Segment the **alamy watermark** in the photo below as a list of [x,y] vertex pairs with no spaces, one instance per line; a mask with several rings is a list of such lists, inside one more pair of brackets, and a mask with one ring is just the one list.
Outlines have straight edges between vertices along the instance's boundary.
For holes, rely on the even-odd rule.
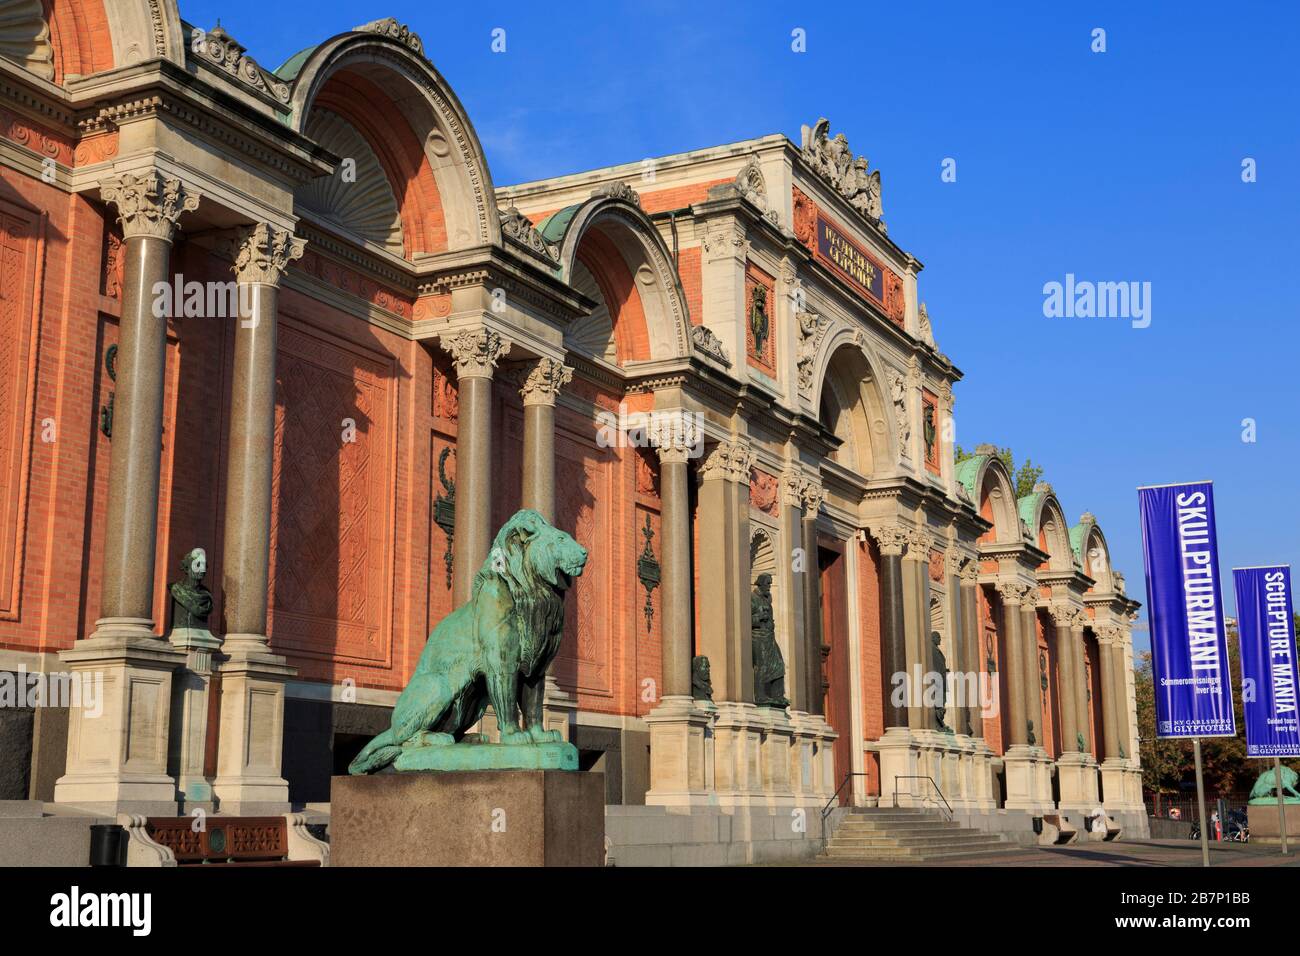
[[1147,328],[1152,318],[1151,308],[1152,284],[1148,281],[1104,281],[1076,280],[1074,273],[1067,273],[1064,282],[1050,281],[1043,285],[1043,315],[1050,318],[1113,318],[1130,319],[1133,328]]
[[22,664],[14,671],[0,671],[0,708],[74,707],[81,709],[85,717],[96,718],[103,713],[103,674],[99,672],[56,673],[28,672]]

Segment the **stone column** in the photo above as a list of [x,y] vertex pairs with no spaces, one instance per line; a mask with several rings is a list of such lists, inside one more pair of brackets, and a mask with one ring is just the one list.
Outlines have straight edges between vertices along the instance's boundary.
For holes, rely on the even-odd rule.
[[[1108,696],[1103,687],[1103,693],[1115,724],[1114,737],[1115,749],[1114,756],[1124,759],[1135,758],[1128,751],[1130,736],[1128,701],[1124,647],[1121,629],[1113,624],[1098,628],[1098,640],[1108,639],[1110,650],[1111,692]],[[1111,757],[1110,734],[1107,730],[1107,756]]]
[[278,292],[281,277],[289,262],[301,257],[306,243],[286,231],[264,223],[239,229],[230,245],[239,291],[240,316],[235,335],[232,394],[227,462],[222,571],[223,578],[224,654],[266,651],[269,584]]
[[663,685],[658,704],[645,718],[650,734],[650,784],[645,804],[681,806],[708,803],[713,787],[709,730],[713,722],[714,704],[693,699],[691,685],[694,615],[688,460],[698,455],[700,438],[690,418],[657,412],[661,417],[650,437],[660,457],[661,545],[661,614]]
[[825,705],[823,653],[822,601],[816,525],[819,511],[824,500],[824,493],[818,482],[806,481],[802,489],[804,509],[802,525],[802,546],[804,554],[805,622],[806,653],[808,660],[806,709],[809,714],[825,716]]
[[750,578],[748,528],[748,485],[753,456],[747,445],[740,441],[722,441],[706,455],[699,469],[700,489],[699,493],[701,582],[711,581],[707,599],[700,602],[701,653],[709,658],[716,701],[752,703],[754,695],[752,656],[750,633]]
[[1045,747],[1046,737],[1042,726],[1043,716],[1041,680],[1038,659],[1036,594],[1031,590],[1021,605],[1021,639],[1024,647],[1020,680],[1020,687],[1024,696],[1026,717],[1031,725],[1027,731],[1031,736],[1030,744],[1040,748]]
[[554,417],[556,400],[560,389],[572,380],[573,369],[552,358],[543,357],[532,366],[520,391],[523,401],[524,415],[522,507],[535,509],[549,522],[555,522],[554,453]]
[[1007,660],[1002,668],[1002,678],[1013,683],[1008,689],[1008,714],[1010,745],[1015,746],[1025,746],[1028,742],[1028,718],[1023,690],[1016,684],[1023,679],[1024,667],[1024,647],[1021,634],[1021,601],[1027,596],[1028,588],[1017,582],[1004,582],[997,585],[1003,612],[1003,624],[1006,628],[1005,641]]
[[881,621],[882,653],[885,684],[884,724],[886,728],[897,727],[908,728],[908,708],[895,697],[894,691],[897,675],[907,675],[907,646],[905,626],[902,556],[908,537],[907,530],[897,525],[882,525],[871,528],[871,534],[877,543],[881,557],[880,587],[881,591]]
[[154,586],[167,318],[154,310],[154,283],[168,281],[169,261],[174,229],[183,212],[197,209],[200,194],[154,170],[140,175],[124,174],[101,185],[101,198],[117,208],[125,239],[125,255],[112,447],[102,569],[100,615],[94,636],[153,637]]
[[[931,669],[928,654],[930,631],[929,590],[929,554],[934,542],[932,536],[922,528],[909,531],[908,550],[904,558],[905,624],[907,639],[907,673],[911,692],[922,688],[916,686],[918,674],[922,676]],[[909,705],[909,726],[913,731],[935,729],[937,725],[933,708],[926,706],[923,700],[910,700]]]
[[[972,557],[962,567],[960,573],[960,590],[967,665],[973,675],[985,675],[980,643],[981,633],[979,618],[978,589],[979,569],[978,560]],[[983,715],[980,700],[970,701],[968,709],[968,720],[971,735],[979,739],[984,739]],[[972,689],[981,686],[985,676],[980,676],[980,683],[972,682]]]
[[1116,709],[1115,703],[1117,695],[1114,662],[1115,655],[1111,637],[1099,635],[1098,640],[1100,651],[1101,685],[1103,716],[1104,755],[1107,760],[1121,758]]
[[450,333],[440,339],[440,346],[453,357],[457,370],[459,407],[457,436],[456,529],[453,544],[453,605],[458,607],[469,599],[474,577],[488,556],[493,530],[491,526],[492,474],[495,464],[492,458],[492,380],[497,361],[511,350],[511,343],[493,330],[480,327]]
[[59,655],[76,679],[99,683],[97,713],[74,707],[70,713],[66,773],[56,783],[54,800],[103,812],[175,813],[177,795],[175,781],[167,772],[172,672],[183,662],[186,654],[154,636],[153,612],[167,317],[154,311],[154,285],[167,280],[173,232],[182,213],[197,209],[200,194],[156,170],[121,175],[103,181],[100,196],[117,211],[126,242],[113,445],[111,454],[99,614],[94,634]]
[[[786,691],[792,712],[807,712],[810,682],[808,672],[811,665],[807,635],[806,578],[810,572],[806,561],[797,569],[793,560],[778,562],[779,585],[786,598],[783,602],[780,631],[785,636],[788,650]],[[780,538],[783,548],[791,552],[796,547],[804,549],[803,511],[803,488],[807,480],[796,471],[789,471],[782,475],[780,482]]]
[[235,341],[223,546],[223,612],[226,626],[221,649],[221,696],[217,772],[211,787],[220,812],[238,814],[274,814],[288,811],[288,783],[281,777],[285,683],[296,671],[269,647],[267,632],[269,586],[278,287],[289,262],[301,257],[306,242],[275,226],[262,223],[238,229],[228,246],[239,287],[239,318]]
[[1084,628],[1090,622],[1084,612],[1076,609],[1072,624],[1072,643],[1074,648],[1075,662],[1074,672],[1077,691],[1075,697],[1076,727],[1083,740],[1083,745],[1080,752],[1088,752],[1091,741],[1090,724],[1088,718],[1088,701],[1089,685],[1084,657]]
[[948,607],[946,612],[950,623],[952,658],[948,663],[948,670],[960,679],[953,685],[959,696],[947,701],[945,720],[955,733],[970,736],[972,732],[968,703],[965,696],[969,684],[965,677],[973,670],[967,642],[967,623],[963,612],[960,573],[967,559],[954,548],[945,555]]
[[1076,682],[1074,633],[1072,627],[1073,609],[1055,606],[1050,611],[1054,622],[1057,651],[1057,669],[1062,737],[1061,752],[1082,752],[1077,740],[1078,731],[1076,701],[1078,686]]
[[661,588],[661,620],[663,675],[664,686],[661,695],[690,698],[693,649],[693,593],[688,461],[697,440],[695,436],[676,432],[656,436],[654,440],[660,463],[661,524],[660,529],[662,581]]

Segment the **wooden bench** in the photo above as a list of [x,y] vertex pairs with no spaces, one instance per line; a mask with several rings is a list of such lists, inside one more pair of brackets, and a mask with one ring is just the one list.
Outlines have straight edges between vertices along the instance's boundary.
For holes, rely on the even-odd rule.
[[329,846],[311,835],[301,814],[261,817],[225,817],[212,814],[202,818],[188,817],[144,817],[124,814],[118,818],[128,835],[126,866],[176,866],[215,865],[233,867],[311,867],[328,866]]

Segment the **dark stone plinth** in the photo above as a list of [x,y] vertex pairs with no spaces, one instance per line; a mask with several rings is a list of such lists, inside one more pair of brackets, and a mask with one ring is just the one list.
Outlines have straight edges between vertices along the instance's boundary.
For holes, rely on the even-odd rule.
[[332,777],[330,821],[331,866],[603,866],[605,783],[601,773],[556,771],[479,771],[475,772],[412,772]]
[[[1251,843],[1281,844],[1280,835],[1279,816],[1277,804],[1273,801],[1265,804],[1250,804],[1247,808]],[[1300,847],[1300,804],[1291,803],[1285,805],[1288,842],[1290,846]]]

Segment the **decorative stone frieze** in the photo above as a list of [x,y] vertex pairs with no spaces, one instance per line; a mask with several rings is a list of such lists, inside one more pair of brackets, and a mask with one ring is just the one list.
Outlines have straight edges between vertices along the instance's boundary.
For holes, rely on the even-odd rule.
[[502,233],[508,239],[522,246],[529,251],[555,264],[559,263],[559,252],[555,245],[546,241],[528,218],[516,206],[512,205],[501,213],[500,218]]
[[456,366],[458,377],[491,377],[499,359],[510,351],[512,343],[493,330],[480,328],[463,330],[440,339],[440,344],[444,351],[451,355]]
[[880,171],[870,171],[866,156],[854,157],[845,136],[841,132],[833,138],[829,137],[830,121],[821,117],[813,127],[803,126],[802,131],[802,157],[806,163],[860,214],[884,233],[888,230],[882,218]]
[[228,250],[233,260],[232,267],[240,283],[278,286],[282,276],[290,261],[302,258],[307,241],[296,237],[290,232],[265,223],[238,228],[229,243]]
[[215,65],[242,84],[269,96],[282,103],[288,103],[291,96],[290,86],[273,73],[263,68],[252,58],[246,55],[246,48],[232,37],[221,26],[206,31],[195,27],[191,35],[190,51],[199,60]]
[[690,331],[693,348],[727,367],[732,365],[721,341],[713,331],[704,325],[692,325]]
[[197,209],[201,195],[174,177],[165,177],[155,169],[140,175],[126,173],[104,181],[101,185],[101,199],[117,208],[119,222],[122,226],[124,238],[149,237],[171,241],[178,221],[182,213]]
[[638,207],[641,205],[640,195],[629,185],[621,180],[603,185],[592,192],[592,197],[609,198],[624,201]]
[[543,357],[535,363],[524,379],[520,392],[524,405],[554,405],[560,389],[572,381],[574,369],[550,357]]
[[399,23],[395,18],[389,17],[370,22],[355,28],[353,32],[364,33],[375,33],[395,39],[420,56],[424,56],[424,48],[420,36],[410,29],[407,25]]

